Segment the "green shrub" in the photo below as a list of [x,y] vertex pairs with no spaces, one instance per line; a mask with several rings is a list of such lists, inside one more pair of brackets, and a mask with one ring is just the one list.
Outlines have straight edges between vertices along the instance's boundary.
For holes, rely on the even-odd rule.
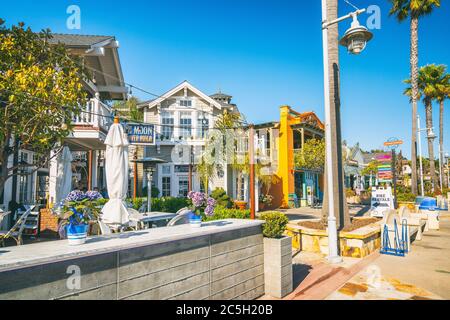
[[288,219],[285,214],[279,212],[273,211],[275,212],[266,212],[262,214],[260,218],[266,222],[263,225],[263,235],[268,238],[281,238],[288,222]]
[[152,198],[152,211],[168,212],[175,213],[182,208],[187,207],[191,204],[189,199],[182,197],[164,197],[160,198]]
[[409,192],[405,193],[398,193],[397,191],[397,202],[415,202],[416,196],[413,194]]
[[217,201],[217,205],[226,208],[230,208],[233,206],[233,202],[232,202],[230,197],[226,194],[226,191],[222,188],[217,188],[211,193],[211,197]]
[[[154,211],[166,212],[175,213],[180,209],[186,207],[190,205],[190,200],[186,198],[165,197],[159,198],[155,197],[154,199],[152,196],[152,206],[151,210]],[[132,203],[132,207],[137,210],[148,200],[144,197],[139,198],[134,199],[130,198],[126,200],[131,203]]]
[[221,206],[217,206],[214,211],[214,214],[211,216],[207,216],[203,215],[203,221],[210,221],[228,219],[250,219],[250,210],[246,210],[232,209]]
[[[151,190],[151,197],[154,198],[158,198],[160,194],[160,193],[159,189],[156,187],[152,187]],[[147,196],[147,189],[149,188],[145,187],[141,190],[143,190],[143,196]]]

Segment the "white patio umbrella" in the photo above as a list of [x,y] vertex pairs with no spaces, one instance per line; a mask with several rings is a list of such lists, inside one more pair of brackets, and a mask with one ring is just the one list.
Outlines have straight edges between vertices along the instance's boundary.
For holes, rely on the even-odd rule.
[[106,180],[109,200],[103,207],[101,220],[108,224],[125,224],[129,222],[129,215],[126,206],[123,204],[126,197],[128,188],[128,141],[122,126],[118,123],[118,119],[115,119],[114,123],[109,130],[108,134],[105,141],[106,148],[105,159]]
[[58,155],[57,162],[56,190],[55,199],[55,204],[59,205],[60,201],[66,198],[66,197],[72,190],[72,162],[73,158],[69,148],[66,146],[64,146],[62,152]]

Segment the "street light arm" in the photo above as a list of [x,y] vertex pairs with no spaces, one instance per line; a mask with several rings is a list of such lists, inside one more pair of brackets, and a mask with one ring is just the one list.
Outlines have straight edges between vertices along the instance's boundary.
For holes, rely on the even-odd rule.
[[338,23],[349,18],[353,18],[353,17],[365,12],[367,10],[365,9],[360,9],[334,20],[330,22],[327,22],[325,19],[322,23],[322,30],[325,29],[326,29],[330,26]]

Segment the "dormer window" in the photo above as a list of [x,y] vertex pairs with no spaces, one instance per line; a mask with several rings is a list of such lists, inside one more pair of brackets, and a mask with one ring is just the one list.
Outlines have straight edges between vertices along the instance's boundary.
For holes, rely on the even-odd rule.
[[185,107],[192,107],[192,100],[182,99],[184,100],[180,100],[180,106]]

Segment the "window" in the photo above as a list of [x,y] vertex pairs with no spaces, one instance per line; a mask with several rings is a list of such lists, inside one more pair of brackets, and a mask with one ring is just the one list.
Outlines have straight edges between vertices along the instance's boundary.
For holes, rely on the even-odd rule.
[[187,176],[180,176],[179,179],[179,196],[182,197],[187,197],[189,187],[189,183],[188,178]]
[[180,100],[180,106],[185,107],[192,107],[192,101],[190,100]]
[[191,113],[189,112],[180,112],[180,136],[183,138],[187,138],[192,136],[192,124]]
[[168,165],[163,165],[162,168],[162,174],[165,175],[170,175],[171,173],[171,167]]
[[176,165],[175,168],[175,172],[178,173],[185,173],[189,172],[189,165]]
[[204,116],[200,116],[197,121],[198,125],[197,126],[198,133],[198,137],[203,138],[205,138],[207,135],[209,127],[209,119],[205,118]]
[[171,196],[171,178],[169,177],[162,177],[162,195],[163,197],[167,197]]
[[173,113],[169,112],[164,112],[162,113],[161,122],[162,126],[161,130],[161,134],[164,138],[165,139],[171,139],[173,138],[173,134],[174,128],[173,130],[174,120]]
[[241,179],[237,178],[236,179],[236,190],[237,195],[236,195],[238,200],[243,201],[245,200],[245,179],[242,175]]

